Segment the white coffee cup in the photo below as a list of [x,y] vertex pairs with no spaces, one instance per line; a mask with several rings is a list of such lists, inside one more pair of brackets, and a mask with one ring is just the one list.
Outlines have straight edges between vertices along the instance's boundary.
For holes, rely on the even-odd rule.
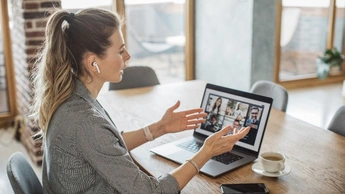
[[273,173],[284,170],[285,168],[285,157],[283,154],[276,152],[265,152],[261,154],[260,153],[260,158],[262,166],[265,172]]

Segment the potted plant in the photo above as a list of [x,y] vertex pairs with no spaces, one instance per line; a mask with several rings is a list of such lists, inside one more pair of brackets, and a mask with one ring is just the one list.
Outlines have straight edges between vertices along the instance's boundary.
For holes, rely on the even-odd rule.
[[331,49],[326,49],[323,56],[319,56],[317,60],[317,75],[320,80],[322,80],[329,76],[329,72],[331,67],[337,67],[341,68],[344,57],[335,47]]

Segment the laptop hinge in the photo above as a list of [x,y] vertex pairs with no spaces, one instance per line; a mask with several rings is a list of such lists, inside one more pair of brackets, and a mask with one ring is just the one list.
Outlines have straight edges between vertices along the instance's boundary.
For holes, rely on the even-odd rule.
[[244,148],[243,148],[239,146],[235,145],[233,148],[234,151],[236,151],[247,154],[256,158],[258,157],[258,153],[254,151]]
[[194,129],[193,137],[199,142],[204,142],[204,140],[209,136],[202,134],[201,134],[197,132],[196,133]]

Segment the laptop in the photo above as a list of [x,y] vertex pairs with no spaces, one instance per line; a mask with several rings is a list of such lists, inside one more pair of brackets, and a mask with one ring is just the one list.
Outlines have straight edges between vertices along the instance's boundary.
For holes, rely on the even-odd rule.
[[252,162],[258,157],[272,105],[273,99],[268,97],[258,95],[224,87],[215,85],[208,83],[204,91],[201,106],[207,114],[206,120],[199,128],[195,129],[192,136],[178,140],[150,149],[150,151],[158,155],[171,160],[180,164],[184,163],[186,159],[190,159],[201,147],[205,139],[217,131],[228,125],[238,128],[250,126],[251,128],[248,134],[242,139],[237,142],[231,151],[211,158],[200,170],[204,174],[215,177]]

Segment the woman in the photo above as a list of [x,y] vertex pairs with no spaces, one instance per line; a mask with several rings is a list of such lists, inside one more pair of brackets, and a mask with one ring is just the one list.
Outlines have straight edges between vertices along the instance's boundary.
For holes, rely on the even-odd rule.
[[222,102],[222,99],[219,97],[218,97],[212,108],[211,112],[216,113],[214,114],[218,114],[219,113]]
[[227,116],[231,116],[233,112],[232,107],[228,106],[227,105],[225,112],[226,117]]
[[241,103],[238,103],[236,108],[233,112],[233,117],[235,117],[235,119],[240,120],[242,120],[242,111],[240,109]]
[[130,56],[126,49],[121,31],[121,25],[118,16],[111,12],[100,9],[84,9],[75,14],[62,10],[58,10],[50,16],[46,28],[46,40],[42,49],[36,65],[38,69],[35,78],[35,101],[32,114],[37,116],[37,121],[45,136],[42,180],[45,193],[178,193],[208,160],[214,156],[231,150],[235,142],[244,137],[250,128],[231,136],[225,136],[232,128],[227,127],[207,139],[199,152],[189,160],[176,169],[157,178],[151,177],[140,170],[129,155],[129,151],[148,141],[166,134],[186,130],[196,129],[206,115],[200,108],[178,112],[174,112],[179,106],[179,102],[169,108],[160,120],[144,128],[133,131],[120,132],[109,116],[96,99],[99,92],[105,82],[121,82],[123,71]]

